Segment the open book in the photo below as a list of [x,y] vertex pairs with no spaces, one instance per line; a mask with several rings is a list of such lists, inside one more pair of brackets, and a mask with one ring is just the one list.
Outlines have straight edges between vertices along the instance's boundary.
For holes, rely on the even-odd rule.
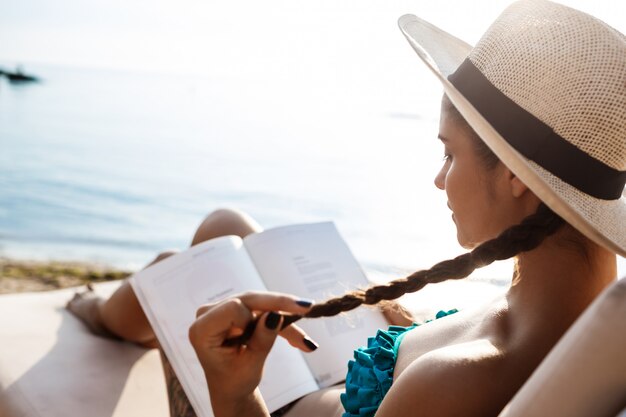
[[[244,239],[234,236],[221,237],[204,242],[149,267],[133,275],[131,283],[159,341],[198,416],[203,417],[213,416],[207,386],[202,368],[188,339],[188,330],[200,305],[214,302],[248,290],[267,290],[287,293],[319,301],[368,284],[366,276],[332,222],[279,227],[250,235]],[[269,410],[273,411],[306,394],[343,381],[347,371],[347,363],[356,347],[366,344],[367,338],[374,335],[378,329],[388,327],[384,317],[378,310],[361,308],[336,317],[310,320],[305,318],[298,323],[320,346],[314,353],[302,353],[279,337],[267,359],[260,389]]]

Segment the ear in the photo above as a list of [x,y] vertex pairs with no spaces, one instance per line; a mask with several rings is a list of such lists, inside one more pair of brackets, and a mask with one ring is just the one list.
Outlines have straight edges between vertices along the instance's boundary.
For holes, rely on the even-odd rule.
[[529,189],[516,175],[507,168],[506,167],[507,172],[506,175],[508,182],[510,186],[511,194],[513,197],[518,198],[524,195]]

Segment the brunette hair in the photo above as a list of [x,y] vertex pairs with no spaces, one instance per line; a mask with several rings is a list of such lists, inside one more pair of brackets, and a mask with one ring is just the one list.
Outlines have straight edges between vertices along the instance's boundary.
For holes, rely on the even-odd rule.
[[342,312],[349,311],[362,305],[374,305],[386,300],[393,300],[407,293],[415,292],[423,288],[426,284],[436,283],[451,279],[461,279],[466,277],[476,269],[488,265],[497,260],[502,260],[510,258],[522,252],[529,251],[539,246],[544,239],[557,231],[564,222],[561,218],[542,203],[534,214],[527,217],[519,224],[511,227],[502,232],[499,236],[483,243],[471,251],[452,259],[439,262],[429,269],[418,271],[404,278],[398,279],[385,284],[372,286],[366,289],[360,289],[315,305],[311,309],[304,317],[312,318],[337,315]]
[[[372,286],[368,288],[356,290],[314,305],[305,317],[313,318],[336,315],[356,308],[362,305],[373,305],[398,298],[404,294],[418,291],[428,284],[441,282],[447,280],[465,278],[476,269],[490,264],[497,260],[508,259],[522,252],[529,251],[540,245],[544,239],[557,231],[565,222],[542,202],[535,213],[525,218],[522,222],[507,229],[498,236],[481,244],[469,252],[452,259],[439,262],[429,269],[418,271],[404,278],[398,279],[385,284]],[[444,95],[443,106],[455,120],[464,125],[479,157],[488,169],[494,168],[500,161],[465,121],[448,99]]]

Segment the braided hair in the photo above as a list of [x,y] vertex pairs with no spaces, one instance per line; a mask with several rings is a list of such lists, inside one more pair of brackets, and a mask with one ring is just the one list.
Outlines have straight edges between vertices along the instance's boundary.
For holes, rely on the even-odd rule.
[[386,300],[393,300],[407,293],[416,292],[428,284],[441,282],[447,280],[465,278],[476,269],[490,264],[497,260],[502,260],[510,258],[522,252],[529,251],[539,246],[544,239],[554,233],[564,224],[563,220],[545,205],[541,203],[535,213],[525,218],[522,222],[507,229],[498,236],[481,244],[471,251],[452,259],[439,262],[429,269],[418,271],[404,278],[398,279],[385,284],[372,286],[366,289],[359,289],[314,305],[305,317],[312,318],[334,316],[340,313],[352,310],[362,305],[374,305]]
[[[356,290],[315,305],[311,309],[305,316],[311,318],[330,316],[349,311],[363,305],[373,305],[396,299],[405,294],[418,291],[428,284],[467,277],[476,269],[490,264],[497,260],[508,259],[522,252],[529,251],[539,246],[544,239],[557,231],[565,222],[542,202],[535,213],[527,217],[520,223],[505,230],[498,236],[481,244],[471,251],[452,259],[440,262],[429,269],[418,271],[404,278],[398,279],[385,284],[372,286],[366,289]],[[501,162],[497,157],[485,144],[477,133],[471,128],[445,94],[442,101],[442,108],[459,127],[465,130],[466,135],[474,146],[474,150],[481,160],[487,170],[492,170]]]

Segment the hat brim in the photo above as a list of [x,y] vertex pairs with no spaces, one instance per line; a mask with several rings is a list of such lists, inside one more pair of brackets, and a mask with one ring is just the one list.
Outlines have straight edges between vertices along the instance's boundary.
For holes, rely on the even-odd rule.
[[398,21],[399,27],[416,53],[441,82],[447,96],[468,123],[501,161],[549,207],[575,228],[595,242],[622,256],[626,256],[626,236],[623,232],[623,226],[626,222],[626,199],[622,193],[622,198],[615,200],[603,200],[588,195],[571,186],[516,151],[454,86],[447,77],[455,71],[472,50],[471,46],[450,34],[413,15],[403,15]]

